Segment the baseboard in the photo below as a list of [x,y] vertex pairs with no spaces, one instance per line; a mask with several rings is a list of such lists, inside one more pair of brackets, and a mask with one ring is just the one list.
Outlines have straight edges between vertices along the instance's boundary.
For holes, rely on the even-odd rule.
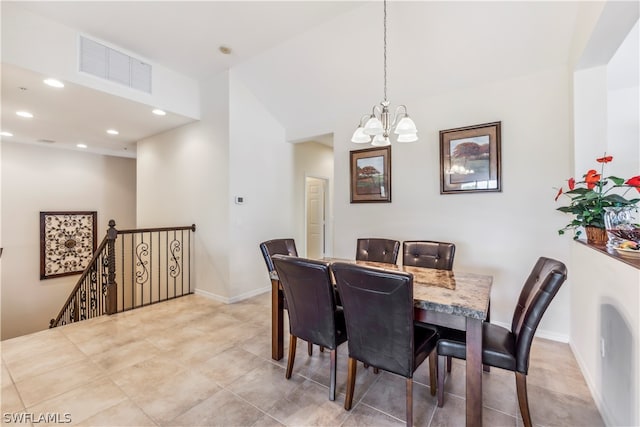
[[[537,329],[535,336],[541,338],[548,339],[553,341],[565,343],[569,343],[569,335],[560,334],[555,332]],[[511,325],[503,322],[492,321],[491,323],[494,323],[507,329],[511,330]]]
[[604,404],[603,399],[597,388],[593,379],[590,375],[585,363],[579,352],[577,352],[573,344],[570,341],[569,345],[576,360],[587,385],[598,410],[600,413],[606,426],[611,426],[615,425],[613,421],[614,419]]
[[204,290],[199,289],[195,289],[194,293],[213,300],[227,304],[231,304],[239,302],[255,296],[260,295],[267,292],[271,292],[271,286],[266,287],[247,292],[230,298],[221,296]]

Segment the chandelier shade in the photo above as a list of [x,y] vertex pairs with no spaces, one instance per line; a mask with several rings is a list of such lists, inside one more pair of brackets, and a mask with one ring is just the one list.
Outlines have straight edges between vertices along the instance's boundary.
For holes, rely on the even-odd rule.
[[417,128],[413,120],[408,116],[406,105],[401,105],[397,107],[393,116],[389,111],[389,102],[387,99],[387,19],[386,0],[384,1],[384,100],[378,105],[373,106],[371,114],[362,116],[360,122],[351,139],[352,143],[370,143],[375,146],[387,146],[391,144],[390,133],[397,135],[397,142],[414,142],[418,140],[417,132]]

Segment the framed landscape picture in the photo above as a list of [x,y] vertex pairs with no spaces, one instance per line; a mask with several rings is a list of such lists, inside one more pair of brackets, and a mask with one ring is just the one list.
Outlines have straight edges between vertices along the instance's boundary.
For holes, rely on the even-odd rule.
[[377,147],[361,150],[350,151],[351,192],[351,203],[386,202],[391,202],[391,152],[390,147]]
[[96,249],[97,243],[97,233],[96,229],[97,211],[66,211],[64,212],[40,212],[40,278],[45,279],[82,273],[91,260]]
[[501,133],[501,122],[489,123],[459,128],[440,131],[440,156],[441,194],[456,194],[476,192],[501,192],[501,159],[500,155]]

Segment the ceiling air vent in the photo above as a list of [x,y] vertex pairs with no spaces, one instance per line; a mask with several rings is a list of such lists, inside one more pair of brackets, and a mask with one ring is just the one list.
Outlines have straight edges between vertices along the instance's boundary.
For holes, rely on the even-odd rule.
[[152,69],[151,65],[97,42],[80,35],[80,55],[79,67],[80,71],[145,92],[151,93],[151,75]]

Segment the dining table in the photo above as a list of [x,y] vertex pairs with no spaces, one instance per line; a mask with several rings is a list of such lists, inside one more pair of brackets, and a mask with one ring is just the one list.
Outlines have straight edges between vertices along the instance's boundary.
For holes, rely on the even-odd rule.
[[[330,264],[334,262],[352,262],[359,265],[391,271],[407,272],[413,274],[414,319],[417,321],[459,330],[466,332],[466,426],[482,426],[482,338],[483,322],[488,318],[491,288],[493,280],[492,276],[470,272],[445,270],[374,262],[324,257],[319,260]],[[274,270],[270,275],[272,286],[272,358],[279,361],[283,356],[284,296],[277,274]]]

